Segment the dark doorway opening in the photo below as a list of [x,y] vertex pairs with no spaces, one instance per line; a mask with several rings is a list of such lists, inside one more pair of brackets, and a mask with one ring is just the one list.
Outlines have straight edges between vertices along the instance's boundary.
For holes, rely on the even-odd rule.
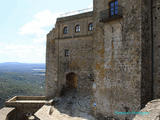
[[72,72],[70,74],[69,72],[66,76],[66,84],[67,88],[72,88],[70,89],[74,88],[77,88],[77,82],[78,78],[76,74]]

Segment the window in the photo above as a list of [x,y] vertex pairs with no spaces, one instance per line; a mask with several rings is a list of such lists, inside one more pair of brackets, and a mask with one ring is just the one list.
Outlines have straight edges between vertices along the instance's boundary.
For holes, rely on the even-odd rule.
[[88,26],[88,31],[93,31],[93,23],[90,23]]
[[80,25],[76,25],[75,28],[75,32],[80,32]]
[[115,1],[110,2],[110,16],[118,15],[118,0],[113,0]]
[[65,34],[69,33],[68,32],[68,27],[64,27],[63,32]]
[[67,48],[65,51],[65,57],[68,57],[69,55],[69,50]]

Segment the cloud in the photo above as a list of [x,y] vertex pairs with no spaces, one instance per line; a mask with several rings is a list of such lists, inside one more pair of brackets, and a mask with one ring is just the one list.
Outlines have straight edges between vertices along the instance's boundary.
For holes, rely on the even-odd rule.
[[56,21],[56,19],[59,15],[59,13],[52,13],[52,12],[48,10],[43,10],[45,11],[42,11],[38,13],[35,16],[34,14],[33,20],[32,20],[29,22],[25,24],[20,28],[19,33],[22,35],[33,35],[46,34],[46,32],[49,32],[45,30],[45,28],[50,26],[54,26],[54,25]]
[[46,40],[46,35],[50,30],[51,29],[55,26],[56,20],[58,16],[59,18],[60,13],[52,13],[52,12],[48,10],[44,10],[34,15],[32,20],[22,26],[19,30],[19,34],[23,36],[30,37],[28,36],[33,36],[29,38],[31,38],[33,42],[38,43],[44,43]]
[[48,10],[44,10],[34,15],[30,21],[26,23],[21,27],[19,28],[18,35],[20,35],[21,41],[22,42],[16,43],[0,43],[0,46],[4,46],[0,48],[0,57],[4,57],[3,58],[0,62],[14,62],[37,63],[43,63],[45,62],[46,38],[46,34],[53,28],[57,18],[59,15],[59,13],[52,13],[52,12]]
[[[0,46],[4,46],[0,48],[0,57],[2,57],[4,58],[0,60],[0,62],[24,62],[28,63],[35,62],[33,63],[39,62],[44,63],[45,61],[45,59],[46,35],[55,25],[57,17],[59,17],[61,13],[60,12],[56,13],[52,12],[49,10],[43,10],[34,15],[31,20],[26,23],[18,29],[18,38],[22,41],[17,44],[18,43],[0,43]],[[92,7],[94,5],[90,4],[88,8]]]

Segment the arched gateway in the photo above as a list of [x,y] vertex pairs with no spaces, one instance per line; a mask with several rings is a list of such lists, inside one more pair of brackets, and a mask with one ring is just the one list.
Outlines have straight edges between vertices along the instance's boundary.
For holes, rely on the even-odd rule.
[[72,73],[68,73],[66,76],[66,84],[67,88],[72,88],[70,89],[74,88],[78,88],[77,87],[78,82],[77,84],[78,79],[77,75],[75,73],[71,72]]

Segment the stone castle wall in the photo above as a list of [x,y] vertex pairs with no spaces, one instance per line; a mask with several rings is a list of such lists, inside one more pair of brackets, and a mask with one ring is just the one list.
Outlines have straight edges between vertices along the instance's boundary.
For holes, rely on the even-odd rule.
[[118,1],[122,11],[123,18],[102,23],[99,22],[99,16],[100,12],[106,9],[110,1],[99,0],[95,0],[94,3],[94,20],[96,28],[94,36],[94,52],[95,56],[94,67],[93,69],[94,71],[97,88],[94,96],[97,104],[97,111],[105,115],[109,116],[113,116],[124,119],[127,118],[131,118],[135,115],[116,115],[115,111],[125,112],[130,111],[137,111],[148,101],[152,99],[152,65],[151,54],[152,56],[151,50],[152,46],[151,41],[151,25],[150,2],[149,0],[144,2],[145,1],[133,0],[135,1],[127,0],[129,1],[120,0]]
[[153,11],[153,16],[152,14],[153,18],[153,42],[154,40],[153,48],[154,46],[153,53],[154,60],[153,62],[154,66],[153,70],[154,74],[153,73],[154,83],[153,82],[154,90],[154,98],[156,98],[156,99],[160,97],[160,89],[159,85],[160,83],[160,1],[158,0],[153,0],[153,7],[152,5]]
[[[61,89],[65,86],[66,86],[66,78],[67,74],[71,73],[75,73],[77,77],[77,83],[78,91],[84,91],[82,92],[90,91],[91,93],[92,80],[93,70],[92,72],[93,51],[93,44],[92,31],[88,31],[88,25],[93,22],[92,17],[92,12],[88,12],[80,15],[76,15],[71,17],[59,18],[57,19],[56,28],[48,34],[47,41],[47,65],[46,83],[47,87],[47,97],[54,96],[60,93]],[[75,27],[76,25],[80,25],[81,32],[75,33]],[[66,25],[68,28],[68,32],[67,34],[63,34],[63,29]],[[69,50],[69,56],[65,56],[65,50]]]
[[141,73],[142,77],[141,78],[141,108],[144,107],[147,102],[153,99],[153,79],[152,72],[153,74],[152,65],[153,64],[152,57],[152,27],[151,22],[152,24],[152,20],[151,11],[152,13],[151,6],[151,0],[141,1],[141,2],[141,55]]
[[[109,8],[109,2],[112,0],[94,0],[94,8],[92,12],[57,19],[56,28],[48,34],[47,51],[47,72],[46,76],[47,90],[47,95],[52,96],[60,92],[61,88],[66,84],[66,75],[71,72],[74,72],[78,77],[78,90],[92,90],[92,85],[94,85],[94,101],[96,104],[96,112],[104,115],[117,117],[123,119],[131,119],[135,115],[116,115],[115,111],[123,112],[140,110],[146,103],[154,98],[158,98],[160,93],[159,84],[160,83],[159,78],[159,66],[160,56],[159,52],[160,44],[159,40],[160,36],[159,31],[160,26],[159,22],[160,12],[160,4],[158,0],[126,0],[119,0],[119,7],[123,15],[118,18],[105,21],[101,21],[101,12]],[[94,22],[94,28],[93,32],[88,32],[87,27],[90,22]],[[76,34],[73,27],[77,24],[80,24],[81,28],[81,32]],[[69,34],[63,34],[63,29],[65,26],[69,26]],[[67,49],[71,52],[69,57],[65,57],[64,54],[65,49]]]
[[[109,4],[112,0],[94,0],[94,7],[93,12],[89,12],[81,14],[60,18],[58,18],[54,30],[53,28],[47,36],[46,61],[46,97],[49,99],[59,96],[63,88],[67,86],[67,76],[71,74],[74,75],[74,81],[77,80],[74,84],[78,92],[93,97],[93,106],[95,115],[102,115],[110,118],[114,117],[115,118],[129,120],[133,118],[133,114],[124,115],[120,114],[116,114],[116,112],[136,112],[143,108],[147,102],[155,98],[159,98],[160,96],[160,43],[160,0],[118,0],[119,8],[118,15],[120,16],[111,18],[108,14]],[[42,105],[35,106],[33,103],[20,105],[16,103],[18,106],[16,109],[16,114],[14,113],[13,117],[22,117],[24,113],[32,112],[33,113],[39,109]],[[88,31],[88,25],[93,22],[94,30],[92,31]],[[80,24],[80,32],[75,33],[75,26]],[[68,33],[64,35],[63,30],[67,25],[68,29]],[[69,55],[65,55],[65,50],[68,50]]]
[[[93,52],[92,47],[93,41],[91,36],[87,36],[89,37],[84,37],[71,39],[61,40],[59,41],[59,45],[61,46],[59,50],[59,77],[61,86],[65,86],[66,82],[66,76],[67,74],[72,72],[76,74],[78,78],[78,90],[81,91],[83,90],[85,92],[91,90],[91,85],[92,81],[89,78],[91,73],[92,75],[93,73],[91,68],[92,66],[93,56]],[[64,56],[64,53],[65,49],[68,49],[70,53],[71,54],[67,57]]]
[[46,76],[45,80],[46,84],[45,82],[46,86],[46,96],[47,98],[51,98],[56,95],[57,89],[58,89],[57,86],[58,82],[57,84],[58,81],[57,76],[58,68],[58,64],[57,60],[58,62],[57,55],[58,55],[57,51],[57,47],[56,47],[57,45],[55,41],[54,40],[56,36],[57,38],[58,33],[56,29],[53,29],[47,36],[47,41],[46,56]]

